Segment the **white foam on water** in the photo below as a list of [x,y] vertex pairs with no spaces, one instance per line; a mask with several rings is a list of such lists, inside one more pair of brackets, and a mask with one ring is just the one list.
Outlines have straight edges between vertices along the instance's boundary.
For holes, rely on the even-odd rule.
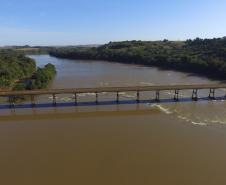
[[123,96],[121,97],[130,98],[136,98],[136,95],[131,95],[124,92],[120,92],[119,95]]
[[190,122],[191,120],[184,116],[178,116],[178,118],[186,121],[186,122]]
[[198,117],[194,117],[197,119],[195,120],[199,120],[201,121],[193,121],[193,119],[191,118],[189,118],[185,116],[180,115],[176,117],[179,117],[177,118],[184,120],[188,122],[191,122],[193,125],[206,126],[209,124],[226,124],[226,120],[220,120],[220,118],[214,119],[216,120],[212,120],[206,119],[202,120],[202,118]]
[[205,119],[196,115],[183,115],[183,113],[177,109],[173,110],[168,109],[163,106],[159,104],[155,104],[147,103],[146,106],[151,106],[149,107],[157,108],[162,112],[166,114],[176,114],[177,116],[177,118],[192,124],[194,125],[201,126],[206,126],[210,124],[226,124],[226,120],[222,120],[221,118],[217,117],[214,119]]
[[[205,122],[202,122],[200,121],[201,122],[195,121],[191,118],[187,117],[189,116],[178,115],[177,118],[178,118],[185,121],[194,124],[192,125],[205,126],[209,125],[206,123],[204,123],[207,122],[209,121],[205,120]],[[200,118],[198,117],[195,118],[198,120],[200,120]]]
[[210,122],[214,123],[218,123],[220,121],[216,120],[213,120]]
[[172,112],[168,109],[159,104],[152,104],[151,107],[156,108],[157,108],[162,112],[166,114],[173,114],[173,112]]
[[188,95],[180,94],[179,95],[180,97],[189,98],[189,96]]
[[119,95],[126,95],[126,93],[124,92],[120,92]]
[[104,92],[99,93],[102,95],[106,95],[110,93]]
[[169,95],[174,95],[174,93],[168,92],[165,93]]
[[196,122],[192,121],[193,126],[194,125],[203,126],[207,126],[209,124],[201,122]]
[[[53,100],[53,96],[49,96],[51,97],[48,97],[48,99]],[[55,98],[58,99],[60,98],[56,96]]]
[[219,124],[226,124],[226,121],[218,120],[213,120],[209,122],[212,122],[210,123]]
[[183,115],[183,113],[177,109],[173,110],[168,109],[163,106],[159,104],[157,104],[147,103],[146,106],[153,107],[153,108],[157,108],[162,112],[166,114],[176,114],[177,116],[177,118],[190,123],[194,125],[201,126],[206,126],[210,124],[226,124],[226,120],[221,118],[217,117],[214,119],[205,119],[201,117],[193,115]]
[[68,97],[64,98],[62,98],[59,100],[66,102],[71,102],[72,100],[72,98]]
[[226,121],[219,121],[220,124],[226,124]]
[[88,95],[86,94],[79,94],[76,96],[81,97],[86,97]]
[[[187,98],[190,97],[183,94],[179,93],[179,97]],[[169,95],[173,95],[174,96],[176,94],[169,92],[164,92]]]
[[136,96],[132,95],[131,95],[125,94],[127,95],[123,95],[123,97],[128,98],[136,98]]
[[96,96],[96,94],[94,93],[86,93],[87,96]]
[[96,96],[96,94],[95,93],[82,93],[77,95],[80,97],[92,96]]

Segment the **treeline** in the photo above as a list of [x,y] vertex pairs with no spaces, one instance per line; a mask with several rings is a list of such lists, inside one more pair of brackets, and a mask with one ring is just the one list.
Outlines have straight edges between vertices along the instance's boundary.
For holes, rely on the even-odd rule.
[[57,57],[63,58],[76,59],[83,59],[102,60],[115,61],[125,63],[139,64],[151,66],[157,66],[162,68],[173,69],[195,73],[203,74],[211,77],[226,78],[226,38],[205,39],[198,38],[193,40],[181,41],[170,41],[166,40],[162,41],[155,41],[151,42],[139,41],[111,42],[105,45],[95,48],[79,47],[81,48],[61,48],[55,49],[50,52],[50,55]]
[[48,54],[50,50],[51,50],[56,47],[44,46],[33,46],[25,45],[23,46],[12,46],[0,47],[0,50],[6,50],[10,51],[8,50],[14,51],[18,53],[25,54],[25,55],[30,54]]
[[55,66],[51,64],[46,65],[44,68],[36,68],[36,62],[32,59],[27,57],[23,54],[14,50],[7,50],[3,49],[5,50],[0,50],[0,89],[26,90],[46,88],[48,85],[53,79],[56,73]]

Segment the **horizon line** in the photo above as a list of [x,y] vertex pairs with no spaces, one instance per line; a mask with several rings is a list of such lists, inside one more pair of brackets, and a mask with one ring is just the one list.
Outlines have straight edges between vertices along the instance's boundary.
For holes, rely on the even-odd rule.
[[198,37],[185,39],[181,40],[181,39],[170,40],[165,38],[165,39],[147,40],[136,39],[132,40],[120,40],[110,41],[100,44],[101,43],[89,44],[54,44],[44,45],[26,44],[18,44],[1,45],[0,43],[0,48],[13,47],[46,47],[72,47],[77,46],[75,47],[84,46],[93,46],[95,47],[103,45],[114,42],[130,42],[134,41],[149,42],[161,42],[165,41],[172,42],[184,42],[188,40],[203,39],[201,40],[209,39],[207,40],[216,39],[226,39],[226,36],[221,36],[223,37],[204,37],[206,38]]

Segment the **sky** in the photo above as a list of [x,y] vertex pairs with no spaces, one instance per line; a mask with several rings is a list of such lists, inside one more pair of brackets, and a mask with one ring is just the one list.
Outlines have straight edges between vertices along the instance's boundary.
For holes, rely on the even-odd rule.
[[0,45],[69,45],[92,44],[103,44],[111,41],[134,40],[160,40],[164,39],[173,40],[179,40],[192,39],[197,37],[204,38],[210,38],[226,36],[226,0],[0,0]]

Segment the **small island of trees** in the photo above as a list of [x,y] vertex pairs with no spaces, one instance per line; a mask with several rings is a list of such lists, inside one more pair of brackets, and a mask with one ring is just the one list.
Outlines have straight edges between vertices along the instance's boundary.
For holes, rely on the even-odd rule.
[[34,60],[26,56],[20,52],[16,52],[15,50],[0,50],[0,89],[24,90],[28,90],[37,89],[47,88],[48,84],[52,81],[56,73],[55,66],[51,64],[47,64],[44,68],[36,68],[36,64]]

